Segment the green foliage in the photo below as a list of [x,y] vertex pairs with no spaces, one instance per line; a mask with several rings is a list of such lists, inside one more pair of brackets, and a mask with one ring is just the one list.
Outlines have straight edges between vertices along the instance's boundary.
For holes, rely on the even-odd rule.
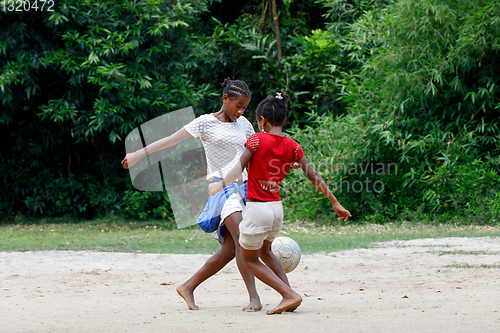
[[[374,178],[384,183],[384,191],[377,193],[363,193],[343,198],[340,192],[338,197],[352,211],[376,222],[391,218],[403,218],[410,209],[427,219],[448,219],[452,216],[462,216],[479,223],[497,223],[500,217],[497,203],[500,189],[499,96],[498,46],[500,35],[498,20],[500,7],[496,1],[399,1],[376,13],[368,11],[351,23],[331,30],[343,32],[341,47],[354,61],[351,73],[341,82],[345,85],[343,100],[348,104],[349,116],[317,122],[320,129],[304,132],[301,143],[308,145],[311,140],[321,140],[321,131],[338,131],[334,122],[351,124],[353,119],[359,119],[361,131],[340,132],[356,144],[355,151],[361,155],[359,162],[380,165],[397,164],[397,175],[381,174]],[[321,164],[325,156],[334,156],[339,151],[336,146],[329,152],[311,157],[315,164]],[[307,205],[310,217],[324,210],[324,205]],[[334,172],[324,172],[323,178],[340,177]],[[363,183],[362,178],[349,178]],[[332,139],[342,141],[341,136]]]
[[0,100],[2,104],[0,120],[2,147],[0,170],[5,185],[0,192],[1,201],[7,203],[1,213],[8,214],[27,208],[31,213],[47,215],[112,213],[124,206],[120,194],[125,190],[126,172],[119,169],[124,153],[121,141],[132,129],[155,116],[187,106],[202,107],[204,99],[211,97],[214,90],[208,82],[196,84],[192,76],[202,79],[204,75],[211,75],[209,67],[202,67],[205,62],[217,67],[216,49],[207,46],[207,40],[196,31],[200,15],[207,10],[207,1],[184,2],[151,0],[135,1],[67,1],[58,1],[54,12],[26,13],[2,13],[0,53]]
[[[340,116],[335,118],[311,114],[312,125],[302,129],[296,126],[288,130],[288,134],[300,143],[304,150],[306,157],[312,165],[320,174],[339,201],[357,217],[363,217],[374,222],[381,223],[388,219],[397,217],[397,206],[393,203],[389,205],[385,205],[393,196],[392,191],[400,185],[398,178],[402,175],[396,159],[381,161],[373,157],[371,135],[367,130],[367,125],[363,116],[355,115]],[[283,182],[283,202],[291,208],[289,212],[293,218],[317,219],[318,215],[330,215],[333,220],[335,214],[330,203],[307,179],[301,170],[295,170]]]
[[127,190],[123,195],[122,200],[127,217],[128,216],[136,218],[143,219],[150,217],[159,218],[164,218],[171,217],[173,213],[169,203],[168,195],[165,193],[149,192],[145,191]]
[[[253,122],[253,111],[260,100],[280,90],[290,94],[288,133],[303,146],[307,157],[354,216],[378,223],[391,219],[470,220],[477,224],[494,224],[500,220],[500,135],[499,98],[500,6],[497,1],[409,0],[327,0],[278,2],[280,41],[266,1],[235,3],[206,0],[173,1],[143,0],[131,1],[57,0],[54,12],[20,12],[0,13],[0,168],[0,216],[4,218],[23,213],[35,216],[85,216],[117,215],[122,217],[172,219],[167,194],[135,191],[120,163],[124,155],[123,138],[134,128],[166,112],[192,105],[197,115],[216,111],[220,106],[220,83],[226,76],[246,80],[253,94],[247,117]],[[290,216],[314,219],[320,214],[334,214],[329,204],[298,170],[284,180],[283,200],[290,209]]]
[[[456,1],[426,2],[407,1],[397,6],[379,23],[379,31],[384,31],[385,49],[368,62],[367,67],[373,71],[380,88],[374,91],[382,97],[380,106],[389,112],[390,124],[378,130],[379,138],[398,151],[400,165],[407,172],[403,178],[413,180],[405,182],[405,190],[418,193],[416,197],[423,201],[424,207],[437,214],[452,211],[470,213],[471,206],[481,210],[491,211],[490,203],[496,198],[499,188],[500,154],[498,118],[500,73],[496,64],[499,50],[500,28],[498,21],[500,6],[496,1]],[[483,202],[478,202],[477,197],[484,197]],[[493,211],[495,215],[498,220],[498,211]],[[374,89],[373,85],[366,88]]]

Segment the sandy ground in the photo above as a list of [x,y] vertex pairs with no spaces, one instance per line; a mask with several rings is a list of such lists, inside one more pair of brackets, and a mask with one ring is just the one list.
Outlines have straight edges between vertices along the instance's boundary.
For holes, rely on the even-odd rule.
[[333,254],[303,256],[299,267],[289,274],[290,283],[304,298],[302,305],[293,313],[269,316],[265,313],[280,302],[280,295],[258,281],[258,288],[264,307],[262,311],[254,313],[241,312],[241,308],[249,301],[234,261],[196,290],[195,295],[200,311],[190,311],[175,291],[175,287],[183,282],[203,264],[209,255],[134,254],[85,252],[44,252],[0,253],[0,332],[268,332],[500,332],[500,238],[447,238],[391,242],[378,244],[376,248],[352,250]]

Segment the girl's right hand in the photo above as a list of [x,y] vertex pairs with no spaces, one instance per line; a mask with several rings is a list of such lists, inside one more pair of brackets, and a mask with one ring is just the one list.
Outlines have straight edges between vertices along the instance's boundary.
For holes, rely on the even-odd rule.
[[208,186],[208,191],[210,196],[213,196],[219,192],[223,190],[222,182],[213,182],[215,183],[210,183]]
[[133,166],[138,160],[135,153],[130,153],[125,156],[121,163],[125,169],[129,169],[129,167]]

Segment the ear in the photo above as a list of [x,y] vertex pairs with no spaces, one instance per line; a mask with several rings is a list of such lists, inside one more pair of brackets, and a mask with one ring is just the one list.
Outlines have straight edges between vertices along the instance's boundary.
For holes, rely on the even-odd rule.
[[265,128],[265,127],[267,123],[267,119],[262,116],[261,115],[259,120],[261,123],[263,128]]
[[230,99],[229,98],[227,94],[223,94],[222,98],[222,102],[224,103],[228,103],[226,102]]
[[265,129],[268,122],[267,119],[262,116],[260,117],[260,121],[262,125],[262,129],[264,132],[264,128]]

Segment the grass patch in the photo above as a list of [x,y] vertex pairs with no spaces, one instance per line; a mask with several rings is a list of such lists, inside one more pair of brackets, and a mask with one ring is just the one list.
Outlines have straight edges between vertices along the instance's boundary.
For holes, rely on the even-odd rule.
[[[58,250],[142,253],[183,253],[187,254],[204,253],[214,253],[221,247],[211,234],[206,234],[195,226],[182,229],[174,229],[169,224],[163,225],[157,221],[149,221],[134,222],[109,219],[79,222],[51,221],[45,219],[27,224],[0,224],[0,251],[35,251]],[[340,224],[320,225],[296,221],[285,223],[281,233],[298,241],[303,254],[322,253],[329,253],[358,248],[368,248],[376,246],[376,243],[394,240],[406,240],[423,238],[500,236],[500,227],[461,225],[406,223],[373,224],[369,223],[338,225]]]
[[298,242],[303,253],[327,253],[359,248],[369,248],[376,247],[378,242],[384,242],[394,240],[405,240],[429,238],[462,237],[486,237],[484,236],[496,237],[500,236],[500,228],[487,226],[439,224],[409,223],[398,223],[376,224],[367,223],[357,224],[321,226],[319,227],[309,223],[294,222],[285,224],[281,233],[294,239]]
[[47,223],[26,225],[22,224],[0,226],[0,251],[40,251],[55,250],[90,251],[142,253],[210,253],[218,250],[218,243],[212,240],[212,236],[192,227],[188,229],[165,229],[155,224],[128,222],[114,222],[103,220],[105,221],[89,221],[81,223]]

